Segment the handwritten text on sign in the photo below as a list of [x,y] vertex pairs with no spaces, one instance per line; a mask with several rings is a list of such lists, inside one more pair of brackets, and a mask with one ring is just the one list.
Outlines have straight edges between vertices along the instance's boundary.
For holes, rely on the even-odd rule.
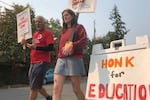
[[[135,50],[133,53],[124,53],[126,54],[121,53],[118,55],[112,54],[105,56],[91,56],[93,60],[90,65],[95,67],[93,67],[89,69],[89,73],[88,80],[86,97],[88,97],[88,99],[94,99],[99,100],[97,99],[104,100],[148,100],[149,97],[150,99],[150,86],[149,81],[143,82],[144,79],[139,79],[143,77],[142,76],[142,74],[138,71],[143,71],[141,67],[144,64],[141,64],[145,62],[147,63],[149,61],[143,61],[143,60],[140,62],[141,57],[142,59],[141,55],[136,55],[140,53],[135,53],[134,55]],[[141,77],[137,77],[139,73],[141,76]],[[148,74],[148,72],[144,73],[143,74]],[[142,57],[144,55],[143,53]]]

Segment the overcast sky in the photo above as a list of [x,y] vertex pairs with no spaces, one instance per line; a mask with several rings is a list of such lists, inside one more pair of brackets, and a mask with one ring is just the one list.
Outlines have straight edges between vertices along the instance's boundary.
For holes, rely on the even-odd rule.
[[[95,19],[96,23],[96,36],[104,36],[108,31],[112,31],[114,30],[111,24],[112,22],[113,21],[109,20],[110,14],[115,4],[117,6],[121,16],[122,16],[122,22],[123,20],[126,24],[126,28],[130,30],[130,31],[126,36],[125,38],[127,42],[127,44],[134,44],[135,42],[135,37],[137,36],[141,36],[147,34],[150,38],[150,20],[149,22],[150,15],[150,11],[149,13],[150,7],[150,0],[97,0],[96,9],[95,13],[81,13],[79,16],[79,23],[83,24],[87,30],[88,36],[91,40],[93,36],[93,26],[94,28],[93,22]],[[0,0],[1,1],[3,1],[11,5],[12,3],[19,4],[23,5],[30,4],[32,8],[34,8],[36,15],[41,15],[45,17],[47,19],[53,18],[56,19],[56,18],[61,20],[61,13],[66,7],[68,3],[68,0]],[[0,6],[10,7],[7,5],[0,2]]]

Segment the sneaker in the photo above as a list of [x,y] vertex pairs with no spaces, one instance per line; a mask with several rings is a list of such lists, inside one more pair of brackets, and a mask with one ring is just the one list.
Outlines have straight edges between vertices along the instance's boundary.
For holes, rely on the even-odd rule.
[[47,98],[46,96],[46,100],[52,100],[52,96],[48,96]]

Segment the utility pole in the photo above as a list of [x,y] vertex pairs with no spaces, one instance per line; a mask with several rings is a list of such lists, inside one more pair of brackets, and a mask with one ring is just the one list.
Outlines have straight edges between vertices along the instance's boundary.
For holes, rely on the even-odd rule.
[[93,39],[95,43],[96,40],[96,30],[95,23],[95,19],[93,23],[94,23],[94,34]]

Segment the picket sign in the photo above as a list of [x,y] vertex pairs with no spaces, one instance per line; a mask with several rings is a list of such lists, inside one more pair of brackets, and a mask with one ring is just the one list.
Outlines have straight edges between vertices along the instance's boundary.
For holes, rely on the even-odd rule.
[[[90,57],[90,62],[88,76],[86,92],[86,99],[89,100],[150,100],[150,52],[148,36],[144,35],[145,36],[136,37],[136,44],[128,45],[127,46],[124,39],[111,42],[110,47],[109,49],[103,49],[102,45],[98,44],[94,45],[92,49],[92,53]],[[116,44],[121,44],[121,46],[116,48]]]
[[16,15],[17,21],[17,39],[19,44],[22,40],[22,39],[26,39],[24,40],[32,38],[32,33],[31,24],[31,20],[30,7],[27,8]]
[[96,0],[67,0],[69,1],[67,7],[68,8],[73,10],[74,12],[79,13],[94,13],[95,12],[96,4]]

